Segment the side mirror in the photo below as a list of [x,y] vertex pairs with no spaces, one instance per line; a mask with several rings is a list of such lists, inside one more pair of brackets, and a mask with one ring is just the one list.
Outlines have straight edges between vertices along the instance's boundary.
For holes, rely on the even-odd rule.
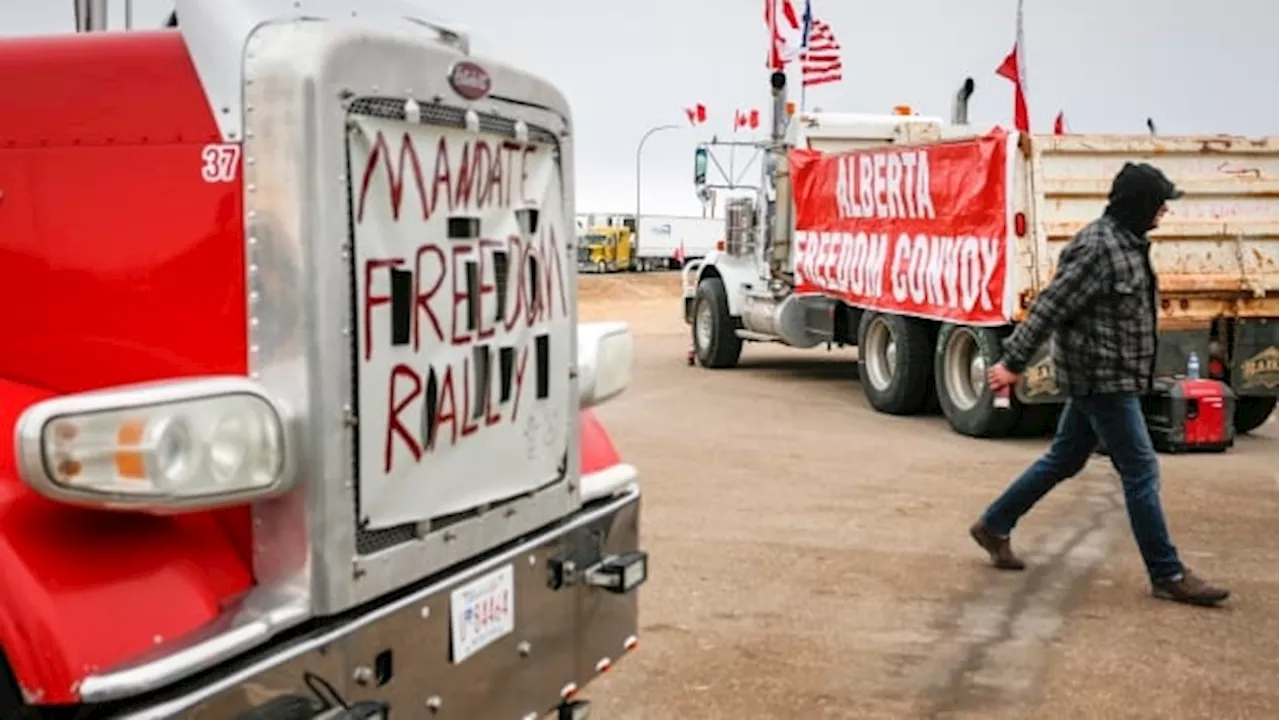
[[580,323],[578,327],[578,354],[577,358],[580,408],[594,407],[614,398],[626,389],[631,380],[634,350],[633,338],[627,322],[595,322],[591,323]]
[[703,146],[698,146],[695,151],[695,166],[694,181],[697,186],[705,185],[708,166],[708,153],[707,148]]

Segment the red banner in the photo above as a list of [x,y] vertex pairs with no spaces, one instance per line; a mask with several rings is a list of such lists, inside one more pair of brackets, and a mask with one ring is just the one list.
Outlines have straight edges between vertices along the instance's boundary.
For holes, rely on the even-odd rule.
[[974,325],[1006,324],[1005,299],[1008,223],[1006,164],[1008,134],[998,129],[983,137],[928,146],[880,148],[834,155],[811,150],[792,150],[790,156],[796,216],[794,265],[797,294],[828,294],[854,306]]

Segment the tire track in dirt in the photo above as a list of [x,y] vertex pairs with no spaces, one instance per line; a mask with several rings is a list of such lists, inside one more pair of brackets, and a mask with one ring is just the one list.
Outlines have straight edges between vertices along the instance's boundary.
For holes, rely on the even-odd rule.
[[1080,476],[1067,482],[1077,487],[1073,510],[1029,548],[1019,550],[1030,567],[1023,573],[1010,573],[983,567],[983,576],[969,596],[956,599],[954,611],[938,623],[935,650],[914,679],[922,691],[921,717],[946,718],[958,713],[996,710],[1004,706],[1024,706],[1038,691],[1050,653],[1073,608],[1078,606],[1117,536],[1123,531],[1124,504],[1114,477],[1095,463]]

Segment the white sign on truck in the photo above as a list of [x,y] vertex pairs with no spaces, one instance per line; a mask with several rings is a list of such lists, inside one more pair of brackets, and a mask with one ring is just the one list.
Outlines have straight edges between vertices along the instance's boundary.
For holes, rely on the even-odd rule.
[[568,228],[562,215],[561,178],[550,146],[448,128],[358,116],[351,160],[361,182],[354,197],[359,353],[357,376],[360,418],[360,497],[367,527],[381,528],[438,517],[529,492],[555,479],[564,455],[570,396],[567,374],[555,370],[570,365],[570,310],[566,300]]

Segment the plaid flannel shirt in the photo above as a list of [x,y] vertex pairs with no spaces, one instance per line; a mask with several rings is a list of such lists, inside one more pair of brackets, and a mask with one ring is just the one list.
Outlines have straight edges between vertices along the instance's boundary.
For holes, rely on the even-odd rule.
[[1127,230],[1105,215],[1081,229],[1063,249],[1053,281],[1036,298],[1027,317],[1004,342],[1004,365],[1013,372],[1021,373],[1038,347],[1053,334],[1054,343],[1052,353],[1058,384],[1073,396],[1112,393],[1142,393],[1150,388],[1156,355],[1158,291],[1156,278],[1149,259],[1150,241]]

